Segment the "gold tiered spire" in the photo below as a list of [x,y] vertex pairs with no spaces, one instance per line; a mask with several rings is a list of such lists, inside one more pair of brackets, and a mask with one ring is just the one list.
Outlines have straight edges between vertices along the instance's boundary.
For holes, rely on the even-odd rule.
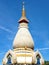
[[21,19],[20,17],[19,24],[21,22],[22,23],[23,22],[28,23],[29,22],[27,18],[26,19],[26,15],[24,5],[24,1],[23,3],[22,14]]
[[22,17],[25,17],[25,12],[24,3],[23,1],[23,6],[22,13]]

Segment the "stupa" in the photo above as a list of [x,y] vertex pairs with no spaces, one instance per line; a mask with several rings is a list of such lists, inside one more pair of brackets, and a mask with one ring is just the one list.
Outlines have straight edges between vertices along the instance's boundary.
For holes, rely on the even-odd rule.
[[17,32],[13,42],[13,50],[10,49],[5,55],[3,59],[3,65],[44,65],[44,60],[41,54],[38,50],[36,51],[34,51],[34,41],[29,31],[28,26],[29,21],[26,17],[25,8],[24,9],[24,4],[23,2],[22,15],[19,21],[18,20],[19,23],[18,32]]

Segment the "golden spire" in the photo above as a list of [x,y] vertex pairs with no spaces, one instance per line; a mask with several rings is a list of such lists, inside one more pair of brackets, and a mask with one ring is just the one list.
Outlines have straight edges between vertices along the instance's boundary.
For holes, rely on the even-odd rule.
[[24,7],[24,3],[23,1],[23,6],[22,13],[22,17],[25,17],[25,11]]
[[[23,3],[22,14],[21,19],[20,17],[19,23],[22,22],[28,23],[28,19],[26,17],[24,5],[24,1]],[[23,21],[24,20],[26,21]]]

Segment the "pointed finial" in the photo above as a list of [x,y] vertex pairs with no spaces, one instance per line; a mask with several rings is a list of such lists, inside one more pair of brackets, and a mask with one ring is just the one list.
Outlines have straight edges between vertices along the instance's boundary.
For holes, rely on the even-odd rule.
[[23,11],[24,9],[24,1],[23,3]]
[[22,12],[22,16],[25,17],[25,12],[24,5],[24,1],[23,3],[23,7]]

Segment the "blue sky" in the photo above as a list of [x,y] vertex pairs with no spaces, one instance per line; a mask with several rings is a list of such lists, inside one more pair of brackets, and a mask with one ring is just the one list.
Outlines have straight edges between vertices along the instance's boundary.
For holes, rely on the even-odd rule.
[[36,51],[38,49],[41,53],[42,54],[44,59],[47,60],[49,60],[49,0],[4,0],[0,0],[0,65],[2,65],[2,60],[6,52],[10,49],[12,49],[13,42],[16,32],[17,34],[18,28],[18,20],[20,19],[22,10],[22,2],[24,1],[25,3],[26,16],[29,20],[29,29],[32,36],[34,40],[34,47]]

